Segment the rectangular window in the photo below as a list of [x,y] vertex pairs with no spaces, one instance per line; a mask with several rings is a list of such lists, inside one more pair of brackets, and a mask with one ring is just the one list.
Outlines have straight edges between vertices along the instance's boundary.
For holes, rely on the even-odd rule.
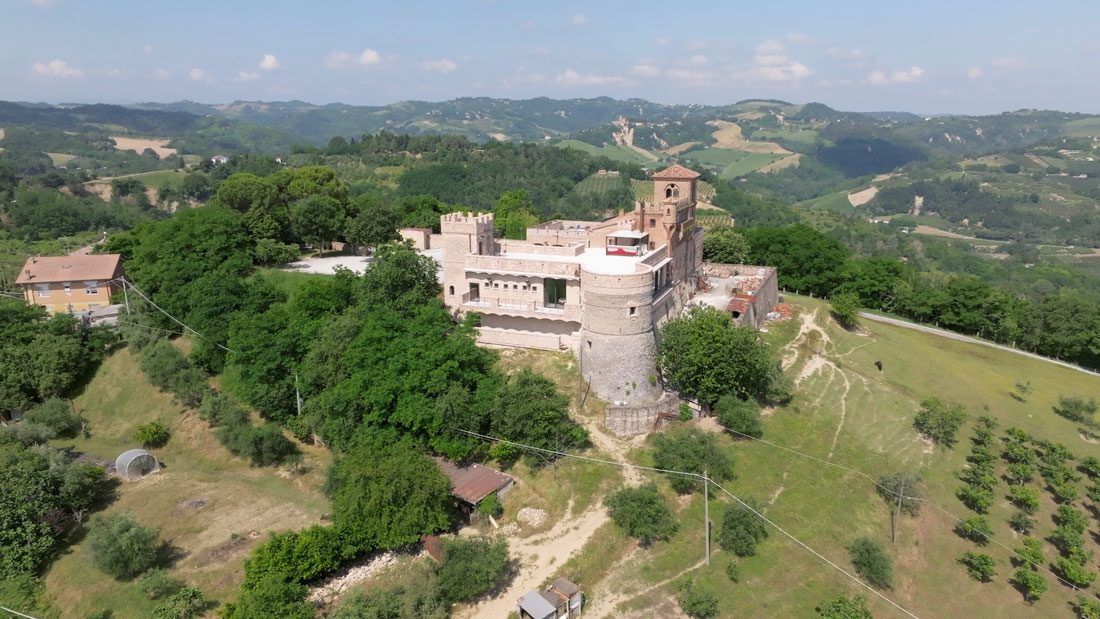
[[66,296],[71,296],[71,282],[64,282],[63,285],[64,292]]
[[42,298],[46,298],[50,297],[50,293],[49,284],[36,284],[37,296]]
[[656,226],[656,224],[655,219],[651,218],[649,221],[649,224],[651,228]]
[[480,301],[480,287],[478,283],[471,282],[469,285],[469,300],[475,302]]
[[561,279],[544,279],[544,306],[550,308],[563,308],[566,301],[566,281]]
[[98,294],[98,281],[94,280],[90,281],[84,281],[86,294],[93,295]]

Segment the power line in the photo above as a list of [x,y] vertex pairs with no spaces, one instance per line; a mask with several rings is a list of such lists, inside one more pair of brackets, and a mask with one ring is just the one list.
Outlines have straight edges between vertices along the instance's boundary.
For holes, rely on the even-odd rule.
[[[939,505],[924,497],[909,496],[883,485],[867,473],[808,454],[737,431],[715,422],[717,426],[731,433],[796,455],[864,477],[877,487],[898,498],[922,502],[927,504],[946,515],[958,524],[963,524],[963,520]],[[1001,543],[983,531],[973,530],[987,541],[1011,553],[1015,557],[1029,564],[1035,569],[1045,572],[1063,584],[1075,588],[1075,585],[1039,563],[1033,561],[1020,553],[1015,549]]]
[[190,334],[183,332],[178,332],[153,326],[127,321],[119,320],[115,320],[119,324],[123,324],[135,327],[158,331],[174,335],[186,336]]
[[193,328],[187,325],[177,318],[169,313],[154,302],[128,279],[124,277],[116,278],[128,286],[154,307],[166,316],[184,328],[200,338],[208,341],[215,346],[229,352],[235,352],[220,343],[207,339],[199,332]]
[[904,608],[842,568],[761,514],[711,479],[699,474],[644,466],[635,464],[594,458],[553,450],[528,445],[482,434],[459,428],[451,428],[458,432],[493,442],[497,442],[541,453],[615,466],[695,478],[711,484],[728,495],[760,519],[775,528],[812,554],[885,601],[913,619],[918,619],[916,615]]

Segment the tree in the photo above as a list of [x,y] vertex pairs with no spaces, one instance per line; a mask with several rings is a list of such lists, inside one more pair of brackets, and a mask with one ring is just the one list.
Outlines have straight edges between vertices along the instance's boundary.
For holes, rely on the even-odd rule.
[[70,402],[60,398],[51,398],[26,412],[23,419],[24,423],[40,424],[49,428],[58,436],[73,437],[81,428],[83,421],[73,410],[73,406]]
[[378,305],[389,306],[403,316],[411,316],[415,311],[440,294],[442,289],[437,279],[438,264],[430,257],[422,255],[415,251],[409,242],[383,245],[378,247],[373,261],[366,268],[361,281],[360,301],[369,308]]
[[744,498],[744,505],[736,502],[728,505],[725,509],[721,526],[718,535],[718,542],[723,549],[728,550],[740,557],[755,556],[757,544],[768,537],[766,525],[753,511],[759,512],[759,504],[751,498]]
[[273,574],[263,578],[252,587],[244,589],[236,601],[225,605],[221,614],[224,619],[314,619],[316,612],[312,605],[305,601],[308,589],[303,585],[288,581],[279,574]]
[[1044,592],[1049,588],[1045,578],[1033,570],[1027,567],[1022,567],[1017,569],[1010,581],[1019,590],[1024,594],[1025,599],[1029,604],[1039,600]]
[[722,425],[736,437],[748,436],[758,438],[762,437],[762,421],[760,407],[754,400],[744,400],[732,395],[727,395],[720,398],[714,406],[714,412],[719,418]]
[[317,195],[301,201],[294,204],[291,209],[291,219],[293,231],[297,237],[310,244],[317,247],[323,252],[326,243],[332,241],[343,230],[344,214],[344,206],[335,199],[327,196]]
[[733,264],[744,264],[750,252],[750,248],[746,238],[730,226],[723,226],[705,231],[703,241],[703,260],[710,262]]
[[717,595],[709,589],[704,589],[698,586],[690,579],[686,579],[678,584],[678,602],[683,612],[693,619],[710,619],[717,616],[719,611],[719,603]]
[[976,512],[983,514],[988,512],[989,507],[993,505],[994,497],[993,492],[987,488],[971,484],[966,484],[956,494],[959,499],[969,508]]
[[1074,608],[1081,619],[1100,619],[1100,602],[1082,596],[1078,596],[1075,601]]
[[158,421],[153,421],[148,423],[137,426],[133,435],[134,440],[146,447],[159,447],[164,445],[170,439],[170,431],[166,426]]
[[955,530],[958,535],[982,546],[986,545],[993,534],[993,531],[986,516],[973,516],[962,520],[956,526]]
[[815,609],[822,619],[874,619],[866,605],[866,597],[861,595],[850,598],[844,595],[838,595]]
[[1019,511],[1009,518],[1009,524],[1012,529],[1020,533],[1026,534],[1033,529],[1036,523],[1035,519],[1030,516],[1025,511]]
[[[654,464],[657,468],[701,474],[706,471],[710,479],[717,481],[733,479],[733,463],[729,456],[720,448],[714,435],[695,428],[679,427],[669,431],[653,435],[650,440],[654,448],[653,453]],[[669,476],[670,485],[680,494],[699,490],[702,479],[677,475]]]
[[1022,486],[1012,486],[1009,491],[1009,498],[1015,505],[1028,514],[1034,514],[1039,508],[1039,502],[1040,494],[1038,489]]
[[1088,518],[1085,513],[1068,505],[1060,505],[1057,509],[1053,517],[1055,523],[1082,534],[1087,530],[1089,522]]
[[124,514],[113,514],[104,517],[93,526],[89,534],[89,544],[94,565],[105,573],[119,580],[128,580],[139,575],[156,564],[162,544],[155,529],[141,526],[131,516]]
[[568,418],[569,397],[559,392],[553,381],[525,368],[519,372],[510,376],[500,389],[494,402],[489,416],[492,432],[500,438],[545,449],[558,450],[564,447],[577,447],[587,442],[588,436],[586,431]]
[[1094,398],[1086,401],[1083,397],[1077,396],[1059,396],[1058,405],[1054,407],[1054,411],[1058,414],[1072,421],[1089,425],[1094,423],[1093,418],[1098,409],[1098,405]]
[[1078,561],[1068,557],[1058,557],[1054,563],[1055,569],[1068,581],[1076,588],[1087,588],[1097,579],[1097,573],[1089,570]]
[[772,358],[769,350],[759,339],[757,332],[751,327],[737,327],[729,314],[712,307],[692,307],[688,312],[666,322],[661,326],[658,362],[664,376],[677,390],[689,394],[706,404],[714,404],[722,395],[733,394],[747,399],[764,395],[772,378]]
[[981,582],[989,582],[996,573],[993,558],[987,554],[967,551],[958,561],[966,567],[968,572],[971,577]]
[[397,232],[399,225],[399,216],[395,210],[377,200],[365,196],[356,202],[358,209],[355,215],[346,221],[344,232],[345,239],[354,245],[368,247],[376,247],[385,243],[399,240],[401,236]]
[[1016,548],[1014,551],[1018,558],[1024,562],[1024,565],[1033,569],[1037,569],[1046,563],[1041,541],[1034,538],[1026,537],[1022,539],[1022,546]]
[[965,410],[958,404],[933,397],[920,402],[921,409],[914,418],[914,427],[922,434],[934,441],[947,447],[953,446],[956,441],[956,434],[966,418]]
[[644,546],[656,540],[671,537],[678,529],[677,521],[653,483],[637,488],[625,488],[607,497],[604,502],[615,524],[632,536],[640,540]]
[[880,476],[876,490],[886,503],[892,508],[900,504],[900,510],[912,516],[918,516],[922,503],[922,479],[919,473],[897,473]]
[[843,326],[847,328],[853,327],[857,324],[857,320],[860,308],[860,301],[857,294],[849,292],[843,292],[834,295],[831,300],[830,307],[831,312],[835,319]]
[[870,538],[859,538],[847,548],[852,556],[852,562],[857,572],[873,585],[881,589],[891,588],[893,583],[892,566],[892,560],[880,543]]
[[416,542],[424,535],[447,529],[450,524],[451,484],[434,462],[407,445],[376,446],[364,443],[354,447],[334,463],[330,476],[334,523],[356,547],[364,549],[389,549]]
[[493,210],[494,216],[494,227],[501,232],[503,238],[522,240],[526,238],[526,229],[539,223],[537,210],[528,198],[526,190],[514,190],[506,192],[501,196]]
[[510,571],[510,565],[507,542],[501,538],[458,538],[447,538],[443,545],[443,558],[438,569],[440,590],[445,600],[451,603],[471,601],[503,584]]
[[447,602],[440,588],[437,570],[422,564],[413,564],[408,574],[403,574],[400,584],[368,595],[356,594],[340,606],[331,617],[337,619],[451,619],[451,604]]
[[839,241],[804,224],[780,228],[760,227],[748,229],[743,233],[751,249],[748,258],[748,263],[778,267],[779,287],[786,289],[823,296],[832,292],[840,282],[842,270],[851,251]]

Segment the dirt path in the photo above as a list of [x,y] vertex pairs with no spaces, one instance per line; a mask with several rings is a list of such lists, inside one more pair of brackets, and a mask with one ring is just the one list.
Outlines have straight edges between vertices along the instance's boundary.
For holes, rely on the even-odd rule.
[[584,609],[585,616],[597,619],[613,616],[618,605],[631,599],[642,596],[659,589],[674,581],[689,572],[701,567],[706,563],[704,559],[674,575],[639,591],[623,592],[597,597],[592,605]]

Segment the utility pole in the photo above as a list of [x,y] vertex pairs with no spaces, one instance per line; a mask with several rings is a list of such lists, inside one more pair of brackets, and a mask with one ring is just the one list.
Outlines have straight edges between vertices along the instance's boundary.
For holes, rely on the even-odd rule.
[[122,286],[124,294],[124,299],[126,307],[127,315],[131,313],[130,309],[130,305],[128,299],[127,285],[127,281],[124,276],[122,279]]
[[709,479],[705,470],[703,474],[704,488],[704,515],[705,525],[704,529],[705,537],[705,548],[706,564],[710,566],[710,531],[709,508]]
[[897,505],[892,530],[892,543],[896,543],[896,532],[898,520],[900,520],[900,508],[902,497],[904,493],[904,486],[905,480],[904,475],[901,478],[901,483],[900,490],[898,493]]
[[295,381],[296,397],[297,415],[300,416],[301,412],[302,398],[301,400],[298,384],[298,374],[299,373],[295,372]]

